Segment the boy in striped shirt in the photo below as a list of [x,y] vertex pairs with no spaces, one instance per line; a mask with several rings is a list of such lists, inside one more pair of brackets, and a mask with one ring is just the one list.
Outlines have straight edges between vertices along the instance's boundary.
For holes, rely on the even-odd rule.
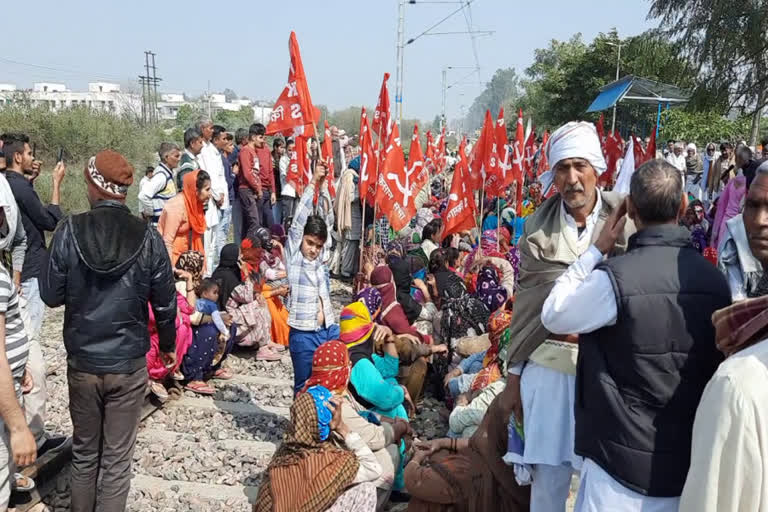
[[[317,160],[312,179],[305,189],[300,200],[288,235],[286,248],[288,277],[291,290],[287,307],[289,311],[289,348],[294,371],[294,392],[300,391],[311,374],[313,356],[316,348],[327,341],[338,339],[340,331],[331,304],[328,268],[323,262],[328,249],[328,225],[333,225],[333,214],[327,190],[323,188],[327,172],[327,165],[321,160]],[[319,192],[318,205],[318,214],[312,214],[316,187]]]

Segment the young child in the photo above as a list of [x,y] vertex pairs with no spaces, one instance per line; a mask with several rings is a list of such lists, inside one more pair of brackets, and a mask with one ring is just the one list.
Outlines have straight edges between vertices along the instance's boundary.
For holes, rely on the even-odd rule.
[[[324,262],[329,249],[328,225],[333,225],[333,212],[329,193],[325,184],[327,166],[322,160],[318,160],[313,173],[313,178],[306,188],[297,206],[287,240],[286,251],[287,273],[290,285],[290,293],[288,300],[289,349],[293,365],[295,392],[300,392],[311,373],[313,353],[324,342],[337,339],[340,333],[331,302],[327,267]],[[317,214],[313,214],[313,199],[318,189]]]
[[213,321],[220,333],[218,339],[217,349],[212,364],[215,365],[219,363],[223,357],[230,334],[229,328],[222,317],[217,304],[219,296],[219,284],[212,279],[206,278],[201,281],[197,291],[198,298],[195,305],[196,311],[210,315]]

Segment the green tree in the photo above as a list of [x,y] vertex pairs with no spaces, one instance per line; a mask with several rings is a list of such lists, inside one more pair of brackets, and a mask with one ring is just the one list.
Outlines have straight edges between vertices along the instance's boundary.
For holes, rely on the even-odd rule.
[[226,89],[223,91],[226,101],[230,102],[239,98],[239,97],[236,92],[228,88],[224,88]]
[[196,104],[184,104],[179,107],[176,117],[176,125],[180,126],[184,129],[191,127],[203,116],[203,110]]
[[486,111],[490,109],[494,117],[502,106],[506,109],[514,104],[518,99],[520,94],[519,87],[519,80],[514,68],[507,68],[503,69],[498,69],[479,96],[475,98],[470,108],[466,119],[468,131],[471,131],[482,126]]
[[662,116],[662,122],[659,136],[659,140],[683,140],[689,142],[693,142],[702,147],[709,143],[724,140],[734,141],[739,140],[745,140],[749,133],[751,120],[748,115],[734,120],[727,119],[718,112],[711,111],[707,112],[691,112],[681,109],[674,109],[665,112]]
[[[596,121],[597,115],[585,115],[586,110],[597,94],[600,87],[616,80],[617,45],[621,45],[620,76],[631,75],[639,76],[689,89],[695,87],[697,72],[678,52],[675,46],[653,31],[648,32],[621,40],[614,29],[607,34],[600,33],[588,46],[582,39],[581,34],[576,34],[564,42],[552,40],[548,48],[536,50],[534,62],[526,71],[526,78],[523,82],[525,94],[520,103],[526,114],[531,114],[539,128],[553,128],[567,121],[588,117]],[[622,123],[626,129],[637,130],[652,123],[654,109],[629,103],[619,105]]]
[[248,106],[243,106],[237,111],[232,111],[222,110],[216,113],[213,120],[216,124],[220,124],[230,131],[234,131],[240,128],[246,128],[254,122],[254,112],[252,107]]
[[667,35],[697,67],[702,75],[697,87],[699,96],[714,95],[721,101],[727,97],[725,113],[732,108],[753,116],[749,139],[751,145],[756,142],[763,108],[768,102],[768,14],[768,0],[744,0],[733,2],[724,2],[720,0],[702,0],[695,2],[688,0],[653,0],[648,17],[659,18],[661,27]]

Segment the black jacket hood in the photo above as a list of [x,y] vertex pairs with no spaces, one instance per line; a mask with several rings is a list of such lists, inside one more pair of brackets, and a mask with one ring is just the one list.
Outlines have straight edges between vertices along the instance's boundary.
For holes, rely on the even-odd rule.
[[69,221],[74,238],[74,244],[79,257],[88,268],[100,275],[117,278],[123,275],[139,256],[150,234],[148,223],[132,215],[129,209],[122,203],[115,201],[100,201],[88,212],[70,217]]

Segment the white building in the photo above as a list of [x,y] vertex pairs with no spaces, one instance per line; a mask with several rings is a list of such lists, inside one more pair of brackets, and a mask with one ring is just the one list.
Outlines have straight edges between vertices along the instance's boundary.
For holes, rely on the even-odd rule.
[[210,108],[211,116],[215,116],[218,112],[225,111],[238,111],[243,107],[250,107],[253,111],[253,121],[267,124],[271,113],[271,107],[266,107],[261,105],[262,102],[253,102],[247,98],[235,99],[231,101],[227,101],[225,95],[217,93],[212,94],[207,98],[195,101],[187,100],[183,94],[179,93],[162,93],[158,102],[159,118],[162,120],[172,120],[176,119],[180,107],[184,105],[189,105],[196,109],[204,112],[208,112],[210,102]]
[[120,92],[120,84],[104,82],[96,82],[88,83],[88,92],[77,92],[68,90],[65,84],[48,82],[39,82],[34,84],[31,90],[19,90],[14,84],[0,84],[0,106],[17,102],[28,102],[33,106],[44,106],[54,111],[65,108],[78,107],[86,107],[110,112],[120,115],[127,113],[141,113],[141,95]]

